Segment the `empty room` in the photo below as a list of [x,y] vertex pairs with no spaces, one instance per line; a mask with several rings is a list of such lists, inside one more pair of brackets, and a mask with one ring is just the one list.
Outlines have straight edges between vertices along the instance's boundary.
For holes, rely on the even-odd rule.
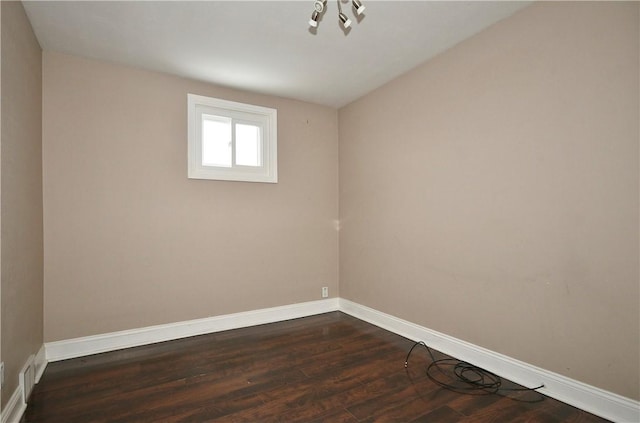
[[640,422],[640,2],[299,0],[295,1],[0,1],[0,423],[45,422],[575,422]]

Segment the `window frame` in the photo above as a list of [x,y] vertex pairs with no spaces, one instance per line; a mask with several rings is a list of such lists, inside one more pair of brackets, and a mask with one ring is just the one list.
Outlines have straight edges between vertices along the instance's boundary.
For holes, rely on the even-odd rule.
[[[270,108],[188,93],[188,179],[197,179],[271,183],[277,183],[277,109]],[[202,123],[204,115],[225,117],[231,119],[233,136],[235,136],[235,123],[253,125],[261,127],[261,166],[250,166],[238,165],[233,162],[235,156],[232,156],[231,167],[203,165],[202,156]],[[235,151],[235,139],[232,139],[233,146],[231,151]]]

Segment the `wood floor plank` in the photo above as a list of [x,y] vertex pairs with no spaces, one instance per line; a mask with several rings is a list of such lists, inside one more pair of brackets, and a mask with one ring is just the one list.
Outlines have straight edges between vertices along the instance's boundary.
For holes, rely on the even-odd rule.
[[480,396],[461,395],[441,388],[428,379],[425,372],[429,359],[426,353],[415,351],[408,369],[404,368],[405,355],[414,342],[339,312],[333,312],[306,318],[228,331],[106,353],[49,364],[40,382],[35,388],[22,422],[55,423],[168,422],[403,422],[416,421],[473,423],[478,422],[548,422],[601,423],[606,421],[549,398],[538,404],[527,404],[496,395]]
[[413,423],[424,422],[453,423],[460,422],[462,417],[460,414],[453,410],[449,407],[445,405],[438,408],[428,413],[418,417],[416,419],[410,420]]

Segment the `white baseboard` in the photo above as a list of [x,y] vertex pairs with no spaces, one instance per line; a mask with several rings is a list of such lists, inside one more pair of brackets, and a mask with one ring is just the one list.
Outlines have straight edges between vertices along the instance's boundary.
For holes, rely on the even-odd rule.
[[38,384],[47,365],[45,345],[43,344],[39,350],[35,357],[35,367],[36,371],[35,376],[35,383]]
[[338,310],[338,298],[328,299],[231,314],[129,330],[45,343],[46,360],[50,362],[121,349],[227,330],[240,328],[304,317]]
[[548,396],[609,420],[624,423],[640,422],[640,402],[603,390],[486,349],[381,312],[345,299],[339,299],[339,310],[345,313],[415,341],[421,340],[431,347],[451,356],[478,366],[519,384],[530,387],[545,385],[539,391]]
[[[20,382],[5,406],[0,413],[0,423],[18,423],[26,410],[27,406],[23,397],[23,387]],[[45,356],[45,347],[43,344],[35,356],[30,356],[30,358],[34,357],[35,375],[35,380],[37,384],[45,369],[47,362]]]
[[[623,423],[640,422],[640,403],[635,401],[486,349],[345,299],[333,298],[328,299],[193,320],[46,343],[36,357],[37,379],[38,381],[48,361],[56,361],[110,351],[204,334],[304,317],[338,310],[412,340],[422,340],[431,347],[451,356],[471,363],[524,386],[532,387],[544,384],[540,392],[548,396],[607,419]],[[24,410],[12,412],[10,407],[24,407],[18,392],[18,397],[6,407],[11,416],[20,415]],[[2,423],[13,423],[12,420],[5,419],[3,414]]]
[[18,423],[26,409],[26,405],[23,401],[21,389],[20,385],[16,387],[16,388],[12,395],[3,409],[1,415],[1,423]]

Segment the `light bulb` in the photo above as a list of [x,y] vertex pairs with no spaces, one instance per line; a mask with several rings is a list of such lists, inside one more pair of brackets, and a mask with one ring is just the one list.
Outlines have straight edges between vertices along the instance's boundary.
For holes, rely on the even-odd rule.
[[311,18],[308,23],[309,23],[310,26],[316,28],[318,25],[319,12],[316,10],[314,10],[312,14]]
[[339,19],[343,25],[345,29],[350,27],[351,23],[351,21],[345,14],[341,13],[339,13]]
[[352,3],[353,6],[356,11],[357,15],[361,15],[364,11],[365,10],[365,6],[362,4],[360,0],[353,0]]

